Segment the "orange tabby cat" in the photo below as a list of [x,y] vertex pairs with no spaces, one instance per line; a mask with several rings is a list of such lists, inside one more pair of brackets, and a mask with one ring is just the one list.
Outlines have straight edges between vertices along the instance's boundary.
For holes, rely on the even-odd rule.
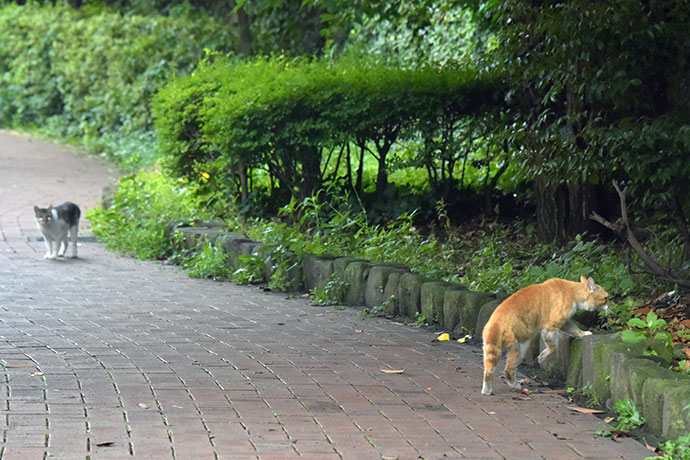
[[581,277],[579,283],[555,278],[542,283],[528,286],[516,292],[499,305],[493,313],[483,330],[484,374],[483,384],[481,393],[487,395],[493,394],[493,377],[496,364],[503,352],[508,349],[505,375],[508,385],[516,390],[521,388],[516,378],[515,369],[522,361],[533,339],[540,331],[546,347],[538,356],[539,364],[556,349],[557,329],[561,328],[566,332],[580,338],[591,333],[580,330],[570,319],[577,309],[607,311],[607,292],[590,278]]

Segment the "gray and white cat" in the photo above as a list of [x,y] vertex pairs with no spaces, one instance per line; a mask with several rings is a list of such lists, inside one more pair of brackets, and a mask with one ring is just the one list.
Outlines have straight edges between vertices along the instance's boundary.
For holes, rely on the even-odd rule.
[[66,202],[53,208],[52,204],[47,208],[40,208],[34,205],[35,218],[38,228],[43,236],[47,251],[43,258],[50,259],[55,259],[60,256],[64,256],[69,245],[68,238],[68,233],[71,238],[72,244],[72,249],[71,258],[77,258],[77,238],[79,221],[81,213],[79,207],[75,204],[70,202]]

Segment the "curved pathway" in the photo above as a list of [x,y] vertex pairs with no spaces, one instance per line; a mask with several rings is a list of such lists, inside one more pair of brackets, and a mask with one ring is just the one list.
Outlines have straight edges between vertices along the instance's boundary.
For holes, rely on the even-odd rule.
[[[631,439],[618,443],[592,436],[604,424],[594,417],[569,411],[563,398],[542,393],[523,398],[499,383],[496,397],[481,397],[481,351],[469,345],[432,342],[436,334],[378,319],[361,319],[358,309],[337,309],[311,306],[306,299],[265,293],[255,288],[189,278],[175,267],[125,258],[108,252],[89,235],[88,222],[82,219],[80,259],[43,260],[44,247],[34,223],[32,206],[74,200],[85,210],[98,203],[102,187],[114,181],[115,175],[95,160],[73,155],[67,148],[0,131],[0,459],[130,459],[271,459],[298,458],[321,459],[570,459],[642,459],[649,452]],[[384,374],[381,369],[401,370],[405,373]]]

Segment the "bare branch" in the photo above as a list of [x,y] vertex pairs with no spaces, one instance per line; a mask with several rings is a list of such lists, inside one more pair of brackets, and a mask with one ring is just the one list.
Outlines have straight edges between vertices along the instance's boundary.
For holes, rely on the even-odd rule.
[[[590,215],[590,219],[595,221],[608,228],[616,233],[627,242],[648,268],[648,270],[641,267],[643,272],[651,275],[661,280],[672,283],[684,288],[690,288],[690,280],[679,278],[673,275],[671,271],[662,267],[660,263],[648,254],[636,237],[629,224],[626,200],[627,186],[621,190],[617,182],[613,180],[613,185],[619,196],[621,211],[621,217],[612,223],[593,211]],[[632,266],[628,261],[628,269],[632,272]]]

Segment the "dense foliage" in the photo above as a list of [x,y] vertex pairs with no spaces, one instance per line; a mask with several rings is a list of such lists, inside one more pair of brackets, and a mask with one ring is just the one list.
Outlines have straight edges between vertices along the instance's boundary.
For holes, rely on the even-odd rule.
[[98,9],[75,10],[67,7],[31,4],[24,6],[8,5],[0,8],[0,127],[33,127],[55,136],[79,140],[98,150],[104,149],[123,163],[139,164],[142,159],[150,162],[155,154],[155,137],[152,132],[151,96],[174,75],[190,71],[202,56],[204,48],[227,50],[232,40],[231,30],[208,18],[196,21],[181,17],[164,17],[124,16]]

